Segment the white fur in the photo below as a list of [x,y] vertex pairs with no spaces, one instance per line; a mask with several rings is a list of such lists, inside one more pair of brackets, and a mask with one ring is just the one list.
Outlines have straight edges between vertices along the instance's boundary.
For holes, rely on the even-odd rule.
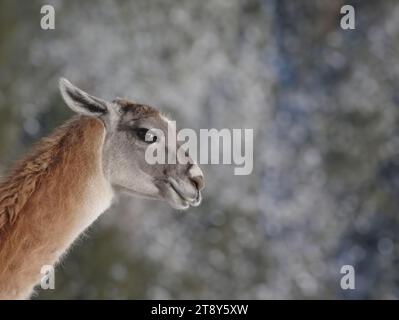
[[203,173],[199,166],[196,164],[194,164],[190,170],[189,173],[191,177],[194,177],[203,176]]

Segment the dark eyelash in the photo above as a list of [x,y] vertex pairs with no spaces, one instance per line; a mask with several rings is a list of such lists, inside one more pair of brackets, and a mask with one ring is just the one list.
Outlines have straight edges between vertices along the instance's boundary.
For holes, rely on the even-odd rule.
[[134,128],[133,130],[134,132],[138,137],[139,138],[144,141],[145,139],[145,137],[148,131],[148,129],[144,128]]
[[146,136],[148,132],[151,129],[143,128],[135,128],[134,131],[137,137],[142,141],[149,144],[153,143],[157,141],[157,138],[154,134],[154,139],[151,141],[146,141]]

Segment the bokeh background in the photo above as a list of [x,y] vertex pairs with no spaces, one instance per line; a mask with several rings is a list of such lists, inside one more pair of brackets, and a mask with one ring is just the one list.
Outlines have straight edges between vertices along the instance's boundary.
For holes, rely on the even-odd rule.
[[[254,128],[254,172],[248,176],[234,176],[232,165],[205,165],[206,187],[202,206],[183,212],[173,211],[167,204],[122,196],[89,230],[56,269],[56,290],[38,291],[37,299],[153,299],[238,299],[328,299],[399,298],[398,198],[399,194],[399,4],[396,0],[374,1],[205,0],[63,1],[22,1],[0,0],[0,173],[5,174],[9,166],[29,149],[34,142],[73,115],[62,101],[57,88],[58,78],[63,75],[90,93],[108,99],[119,96],[156,106],[176,119],[180,128]],[[40,7],[51,3],[56,9],[56,30],[40,29]],[[341,30],[340,7],[351,3],[356,9],[356,30]],[[356,271],[356,290],[342,290],[340,269],[343,264],[352,264]]]

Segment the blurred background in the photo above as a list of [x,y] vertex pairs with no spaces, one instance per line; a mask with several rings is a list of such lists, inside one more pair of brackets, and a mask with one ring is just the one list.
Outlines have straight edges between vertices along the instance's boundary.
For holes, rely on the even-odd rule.
[[[158,107],[176,120],[179,128],[254,128],[254,172],[248,176],[234,176],[233,166],[205,164],[206,187],[202,206],[183,212],[174,211],[165,203],[122,197],[90,229],[56,269],[56,290],[38,291],[37,299],[299,299],[358,299],[362,298],[399,299],[399,218],[398,214],[399,178],[399,2],[392,0],[381,1],[195,0],[73,1],[22,1],[0,0],[0,172],[3,176],[15,160],[28,151],[34,141],[47,134],[72,115],[61,99],[57,86],[59,77],[64,76],[94,95],[109,99],[119,96]],[[356,9],[356,30],[341,30],[340,7],[351,3]],[[356,273],[356,290],[342,290],[340,268],[346,264],[354,265]],[[56,13],[55,30],[42,30],[40,9],[43,4],[53,4]]]

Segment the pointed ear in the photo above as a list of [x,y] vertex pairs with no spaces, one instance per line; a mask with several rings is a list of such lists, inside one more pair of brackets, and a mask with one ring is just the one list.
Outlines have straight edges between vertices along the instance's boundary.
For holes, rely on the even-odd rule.
[[80,114],[91,116],[100,116],[106,114],[108,110],[107,107],[107,102],[103,100],[96,97],[90,95],[72,84],[65,78],[60,78],[59,83],[59,87],[63,98],[67,105],[74,111]]

